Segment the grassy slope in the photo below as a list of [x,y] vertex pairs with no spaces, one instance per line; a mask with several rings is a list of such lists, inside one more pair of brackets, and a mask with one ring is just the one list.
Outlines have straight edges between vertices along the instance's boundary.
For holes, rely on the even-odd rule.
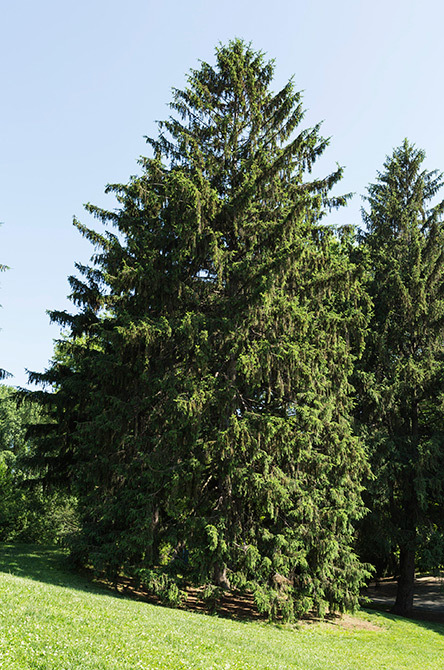
[[60,551],[1,545],[0,553],[0,668],[46,670],[159,669],[168,668],[177,670],[181,668],[228,669],[297,668],[303,670],[383,670],[444,670],[444,625],[407,622],[393,616],[364,613],[359,615],[380,625],[376,630],[349,630],[327,624],[306,626],[299,629],[279,627],[257,622],[244,623],[155,606],[116,596],[100,590],[64,568]]

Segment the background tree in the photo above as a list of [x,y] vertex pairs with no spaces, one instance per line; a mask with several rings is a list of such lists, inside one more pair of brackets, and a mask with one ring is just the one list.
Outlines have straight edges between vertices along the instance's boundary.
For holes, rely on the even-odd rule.
[[368,230],[362,234],[362,248],[368,257],[370,267],[369,292],[374,304],[360,375],[361,397],[357,412],[369,447],[374,478],[369,491],[370,516],[364,522],[368,550],[369,539],[379,536],[369,557],[381,566],[385,555],[389,561],[395,550],[399,551],[399,580],[395,612],[408,615],[412,607],[415,557],[424,539],[443,525],[444,421],[443,409],[444,351],[444,230],[442,221],[443,201],[434,206],[430,204],[443,185],[441,173],[423,170],[425,154],[406,141],[384,162],[384,170],[368,189],[368,211],[363,211],[363,218]]
[[29,436],[27,426],[43,427],[48,420],[43,410],[35,402],[19,401],[20,394],[14,389],[6,386],[0,386],[0,540],[39,543],[63,542],[67,535],[76,529],[75,501],[58,491],[46,489],[43,485],[40,473],[35,469],[33,461],[36,439]]
[[276,94],[269,91],[275,65],[238,39],[216,50],[216,67],[204,63],[190,74],[186,90],[175,90],[171,107],[176,115],[160,124],[159,138],[149,140],[155,157],[141,160],[142,175],[107,190],[116,194],[120,209],[110,212],[88,205],[87,209],[118,232],[101,234],[75,224],[97,248],[93,267],[78,267],[84,279],[71,278],[72,300],[81,308],[77,315],[53,312],[53,318],[71,331],[50,371],[33,379],[57,385],[59,423],[67,439],[71,474],[79,499],[83,533],[77,544],[80,557],[113,576],[123,569],[173,600],[179,575],[199,584],[252,589],[259,607],[275,616],[279,612],[289,619],[310,609],[353,607],[365,573],[352,548],[354,520],[363,513],[360,482],[365,465],[363,452],[350,427],[350,376],[363,322],[359,273],[350,261],[346,242],[319,222],[328,209],[344,204],[346,199],[329,195],[343,172],[339,169],[322,179],[305,180],[307,173],[328,144],[315,129],[299,130],[303,117],[300,95],[290,82]]

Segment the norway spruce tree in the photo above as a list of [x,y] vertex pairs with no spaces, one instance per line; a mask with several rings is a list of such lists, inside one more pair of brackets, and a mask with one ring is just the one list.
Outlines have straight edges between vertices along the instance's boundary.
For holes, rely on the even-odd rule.
[[430,204],[443,186],[443,176],[436,171],[428,172],[423,167],[425,154],[406,140],[386,161],[377,181],[368,188],[368,208],[363,214],[367,228],[362,240],[370,265],[370,279],[368,289],[374,304],[360,376],[362,393],[358,414],[367,437],[375,480],[370,486],[371,514],[363,526],[367,539],[373,538],[373,549],[367,546],[367,556],[377,562],[384,556],[398,555],[397,569],[399,578],[395,612],[408,615],[412,608],[416,553],[424,541],[444,525],[444,417],[442,409],[444,386],[444,226],[442,220],[444,202]]
[[53,313],[53,318],[71,329],[71,336],[60,346],[55,364],[40,380],[54,383],[63,402],[58,405],[59,424],[64,435],[62,460],[69,467],[79,499],[84,530],[76,548],[96,569],[133,574],[167,600],[176,600],[181,579],[216,588],[251,589],[261,610],[289,619],[310,609],[354,607],[365,572],[352,549],[352,523],[363,513],[360,482],[366,459],[350,427],[350,376],[363,322],[359,274],[348,258],[347,243],[320,221],[327,210],[344,204],[345,198],[329,194],[342,175],[339,168],[324,178],[308,180],[307,175],[328,144],[316,128],[302,129],[302,102],[291,81],[275,95],[270,88],[275,65],[238,39],[216,49],[216,65],[204,63],[190,73],[185,90],[174,90],[171,118],[159,124],[159,137],[149,140],[154,157],[141,159],[141,174],[125,185],[109,186],[120,206],[113,212],[88,205],[87,210],[118,231],[100,234],[75,223],[97,249],[92,267],[79,267],[84,279],[70,278],[79,314]]

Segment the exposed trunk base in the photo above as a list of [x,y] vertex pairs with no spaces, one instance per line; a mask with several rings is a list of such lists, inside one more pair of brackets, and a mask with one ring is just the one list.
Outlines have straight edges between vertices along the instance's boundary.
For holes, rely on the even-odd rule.
[[230,590],[231,586],[226,574],[227,570],[226,566],[218,563],[214,569],[214,576],[215,584],[223,589]]
[[413,599],[415,572],[415,550],[412,546],[408,548],[401,548],[400,553],[400,575],[398,581],[396,600],[392,610],[393,613],[404,616],[410,616],[413,608]]

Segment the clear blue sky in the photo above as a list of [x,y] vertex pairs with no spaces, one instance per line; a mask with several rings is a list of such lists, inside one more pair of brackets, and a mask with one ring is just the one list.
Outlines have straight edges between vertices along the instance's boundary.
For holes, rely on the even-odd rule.
[[11,269],[1,276],[0,303],[0,365],[15,375],[8,383],[26,385],[25,368],[40,371],[47,367],[59,329],[50,323],[45,310],[70,308],[67,277],[74,272],[74,262],[87,262],[93,250],[72,226],[72,215],[91,225],[82,203],[89,202],[114,208],[114,201],[102,193],[108,182],[126,182],[129,176],[138,172],[137,157],[149,152],[142,136],[156,134],[155,121],[167,117],[171,87],[183,87],[188,69],[198,66],[198,59],[212,62],[215,46],[235,37],[244,38],[276,61],[275,90],[294,75],[296,87],[304,92],[307,127],[323,119],[323,134],[332,138],[319,169],[327,173],[338,163],[347,169],[340,190],[357,192],[349,208],[334,215],[337,222],[360,224],[361,196],[381,168],[386,156],[407,137],[427,153],[426,168],[444,170],[442,59],[442,30],[444,23],[444,4],[439,0],[317,0],[226,0],[220,3],[209,0],[125,0],[78,0],[74,2],[22,0],[2,3],[0,30],[1,95],[0,118],[0,258]]

